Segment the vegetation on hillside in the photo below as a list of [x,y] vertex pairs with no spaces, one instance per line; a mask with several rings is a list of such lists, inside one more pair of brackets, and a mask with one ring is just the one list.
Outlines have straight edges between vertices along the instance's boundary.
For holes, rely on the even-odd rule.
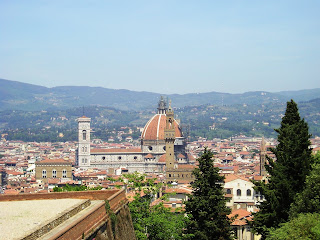
[[[142,128],[155,112],[147,111],[142,112],[122,111],[113,108],[90,106],[92,107],[76,108],[67,110],[34,112],[18,111],[6,111],[0,112],[0,133],[8,133],[7,140],[40,141],[73,141],[77,140],[77,118],[84,114],[92,119],[91,127],[93,128],[92,138],[97,138],[107,141],[109,137],[114,137],[116,141],[121,141],[115,138],[117,132],[122,127],[129,126],[136,131],[131,135],[134,139],[138,139],[140,135],[138,128]],[[181,119],[181,126],[185,136],[189,136],[189,140],[194,140],[200,137],[204,137],[208,139],[219,138],[229,138],[236,135],[276,137],[276,133],[272,130],[279,127],[285,108],[285,103],[275,103],[266,105],[231,105],[227,106],[207,105],[179,108],[175,109],[176,118]],[[320,99],[316,99],[311,101],[299,104],[301,115],[308,121],[310,128],[310,133],[314,136],[320,136]],[[64,137],[61,137],[61,132]]]

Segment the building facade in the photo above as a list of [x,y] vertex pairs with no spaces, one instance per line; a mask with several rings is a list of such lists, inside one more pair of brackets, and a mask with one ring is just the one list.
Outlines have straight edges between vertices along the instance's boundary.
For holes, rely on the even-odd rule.
[[36,180],[41,180],[44,182],[48,182],[48,179],[57,178],[59,178],[63,180],[71,180],[72,178],[72,163],[63,159],[45,159],[43,160],[35,163],[35,174]]
[[[94,168],[105,169],[109,172],[120,168],[124,168],[128,170],[128,172],[155,173],[160,173],[164,172],[166,163],[165,160],[166,148],[165,135],[167,108],[166,103],[162,97],[158,104],[157,112],[146,124],[141,135],[141,144],[139,148],[118,149],[114,148],[106,149],[100,149],[90,148],[90,125],[91,119],[84,116],[78,119],[78,144],[76,165],[81,168]],[[173,154],[175,159],[179,159],[179,163],[185,164],[189,162],[185,149],[186,144],[179,124],[172,115],[173,137],[172,135],[173,143]]]

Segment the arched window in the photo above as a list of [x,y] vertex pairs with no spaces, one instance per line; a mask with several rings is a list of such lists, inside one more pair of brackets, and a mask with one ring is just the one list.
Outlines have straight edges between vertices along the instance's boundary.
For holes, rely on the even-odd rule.
[[67,171],[68,170],[64,169],[62,171],[62,178],[67,178]]
[[169,174],[169,177],[171,177],[171,174]]
[[52,178],[56,178],[57,176],[57,172],[54,168],[52,171]]
[[44,170],[42,170],[42,178],[47,178],[47,172],[44,168]]
[[247,196],[251,196],[251,190],[249,189],[247,189]]
[[237,191],[237,196],[241,196],[241,190],[239,188]]
[[231,194],[231,189],[227,189],[226,193],[229,194]]
[[86,134],[86,130],[83,130],[82,132],[83,140],[86,140],[86,136],[87,138]]

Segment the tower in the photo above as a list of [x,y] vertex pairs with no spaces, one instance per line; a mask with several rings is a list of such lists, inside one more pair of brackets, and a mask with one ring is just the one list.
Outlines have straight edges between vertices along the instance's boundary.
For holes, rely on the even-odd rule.
[[261,142],[260,153],[260,176],[266,176],[265,163],[266,165],[266,143],[264,139],[264,137],[263,137]]
[[78,119],[78,140],[77,159],[77,165],[80,167],[89,167],[90,165],[90,126],[91,118],[89,118],[84,116],[79,118]]
[[164,135],[166,150],[166,171],[168,172],[174,169],[175,158],[174,151],[175,134],[174,117],[174,113],[172,108],[171,107],[171,101],[169,104],[169,108],[167,109],[166,116],[166,126],[164,130]]
[[162,95],[161,98],[158,104],[158,109],[157,107],[158,111],[158,114],[166,114],[166,103]]

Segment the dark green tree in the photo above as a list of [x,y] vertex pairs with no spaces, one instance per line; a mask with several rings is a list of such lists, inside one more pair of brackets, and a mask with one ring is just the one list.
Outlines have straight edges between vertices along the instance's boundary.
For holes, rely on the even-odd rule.
[[312,160],[310,145],[310,135],[308,131],[308,125],[304,120],[300,118],[297,105],[292,99],[287,105],[286,111],[281,123],[280,129],[274,129],[278,134],[278,145],[270,150],[276,156],[276,161],[268,156],[269,165],[265,166],[269,176],[267,182],[255,182],[255,190],[259,192],[265,197],[265,201],[261,202],[259,212],[255,214],[253,224],[254,229],[263,236],[263,240],[267,236],[270,228],[277,228],[279,224],[287,221],[289,217],[289,211],[296,194],[302,191],[305,185],[306,176],[310,173]]
[[298,214],[303,213],[320,213],[320,153],[318,152],[315,156],[315,162],[312,169],[310,173],[306,178],[305,187],[302,192],[297,194],[294,201],[291,205],[290,214],[290,218],[297,217]]
[[226,206],[226,199],[223,190],[224,176],[219,175],[219,168],[214,167],[213,162],[213,153],[209,150],[205,149],[204,152],[197,160],[199,164],[198,168],[195,168],[193,172],[195,179],[191,185],[193,189],[193,193],[189,196],[189,200],[185,204],[185,208],[189,219],[187,223],[187,227],[185,233],[187,239],[207,240],[212,239],[232,239],[232,235],[230,225],[230,221],[227,216],[231,212]]

